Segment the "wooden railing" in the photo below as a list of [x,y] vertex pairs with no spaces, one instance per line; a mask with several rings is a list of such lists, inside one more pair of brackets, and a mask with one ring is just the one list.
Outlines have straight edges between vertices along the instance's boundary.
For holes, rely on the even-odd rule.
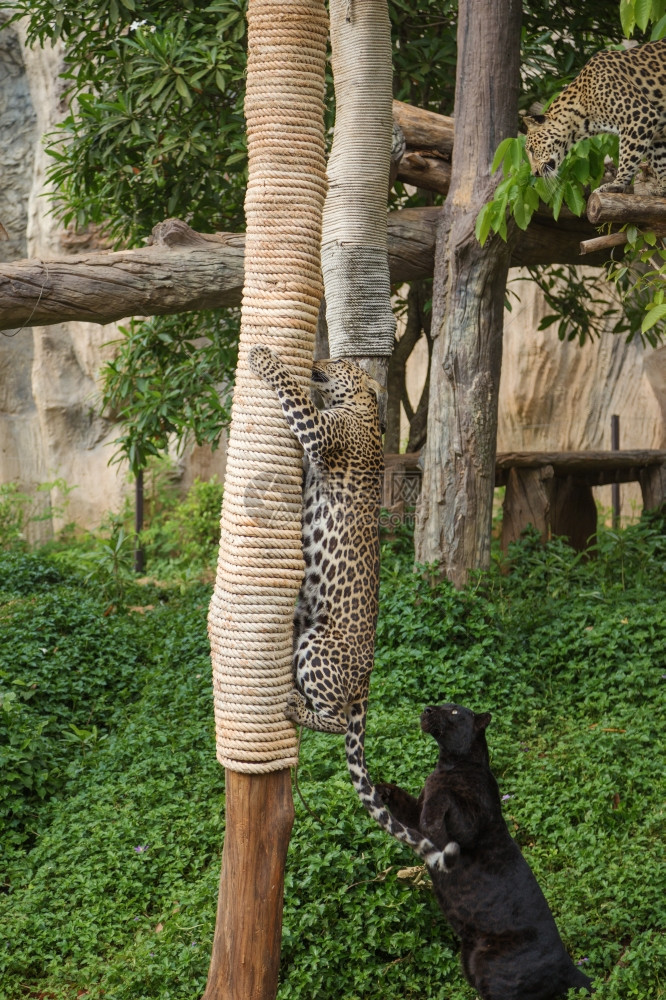
[[[640,482],[644,510],[661,510],[666,508],[666,450],[625,450],[621,451],[521,452],[499,453],[496,459],[495,486],[506,486],[503,511],[502,546],[505,551],[510,542],[516,540],[528,524],[532,524],[545,540],[554,535],[566,536],[577,551],[585,550],[597,530],[597,508],[591,492],[593,486],[633,482]],[[386,455],[383,504],[398,517],[419,499],[422,472],[418,453]]]

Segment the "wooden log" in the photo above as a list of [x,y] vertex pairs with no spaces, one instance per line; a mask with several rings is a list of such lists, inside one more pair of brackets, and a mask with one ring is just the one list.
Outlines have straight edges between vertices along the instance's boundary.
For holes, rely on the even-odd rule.
[[244,236],[240,234],[199,234],[178,220],[169,220],[155,227],[150,245],[142,248],[112,252],[107,251],[66,256],[45,260],[24,260],[0,265],[0,329],[6,330],[27,325],[42,325],[81,320],[104,324],[134,315],[161,315],[184,311],[234,305],[240,301],[244,268]]
[[666,198],[632,194],[593,191],[587,202],[587,219],[594,225],[610,222],[621,224],[633,224],[641,228],[666,228]]
[[204,1000],[274,1000],[277,990],[281,940],[284,869],[294,815],[290,771],[285,769],[265,774],[243,774],[226,769],[226,828],[214,942]]
[[627,240],[627,236],[626,232],[616,232],[580,242],[580,254],[584,255],[602,250],[606,250],[626,244]]
[[[155,227],[156,236],[146,248],[67,255],[47,260],[34,259],[0,264],[0,330],[10,330],[28,326],[41,326],[80,320],[105,324],[131,316],[163,315],[239,304],[242,292],[245,236],[239,233],[198,234],[182,223],[177,227],[171,223],[160,235],[164,222]],[[390,212],[388,218],[388,242],[390,274],[392,284],[432,277],[436,230],[442,208],[426,207]],[[581,236],[594,232],[585,220],[563,220],[557,224],[546,216],[537,216],[526,232],[520,234],[511,259],[511,266],[545,263],[577,263]],[[586,263],[603,264],[608,256],[603,251],[587,258]]]
[[450,184],[451,172],[451,163],[439,157],[427,156],[424,152],[408,151],[401,159],[398,166],[397,177],[405,183],[413,185],[425,190],[430,190],[443,193],[447,192]]
[[408,149],[437,151],[450,159],[453,150],[454,132],[454,125],[453,118],[415,107],[394,99],[392,107],[393,118],[403,132]]

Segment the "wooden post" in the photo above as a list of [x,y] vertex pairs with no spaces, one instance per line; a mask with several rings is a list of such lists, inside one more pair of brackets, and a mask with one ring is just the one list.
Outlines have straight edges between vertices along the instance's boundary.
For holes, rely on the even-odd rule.
[[207,984],[203,1000],[274,1000],[277,990],[281,940],[284,869],[294,815],[290,771],[285,769],[258,775],[244,774],[226,769],[226,806],[227,830],[224,845],[217,913],[216,930]]
[[297,732],[285,715],[286,699],[293,685],[293,611],[303,576],[301,524],[302,453],[271,388],[249,370],[248,353],[253,345],[266,344],[288,363],[290,370],[306,384],[310,374],[318,310],[323,290],[319,257],[322,212],[326,191],[324,127],[325,62],[328,21],[323,0],[250,0],[248,7],[248,67],[244,108],[247,127],[249,175],[245,204],[247,231],[240,336],[224,488],[217,573],[208,616],[216,723],[217,756],[226,773],[226,826],[215,933],[205,1000],[275,1000],[280,956],[285,861],[293,819],[289,768],[297,763]]
[[662,514],[666,511],[666,462],[647,466],[640,470],[639,478],[642,494],[644,511]]
[[[620,512],[621,508],[620,489],[619,483],[614,483],[611,485],[612,507],[612,528],[617,529],[620,524]],[[611,417],[611,450],[616,451],[620,450],[620,430],[619,415],[612,414]]]
[[139,469],[136,475],[135,486],[135,536],[134,559],[134,569],[137,574],[143,573],[145,568],[145,551],[140,541],[140,533],[143,529],[144,513],[144,476],[143,469]]
[[509,471],[503,508],[501,546],[504,553],[508,551],[509,544],[518,540],[528,524],[532,524],[539,532],[543,543],[549,540],[550,534],[550,514],[554,483],[554,474],[552,466],[547,465],[539,468],[523,469],[511,468]]

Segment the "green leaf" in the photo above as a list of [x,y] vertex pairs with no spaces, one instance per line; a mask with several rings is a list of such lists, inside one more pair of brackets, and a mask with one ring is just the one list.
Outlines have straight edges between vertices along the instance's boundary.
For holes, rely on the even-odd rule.
[[515,171],[518,171],[523,163],[523,148],[519,140],[514,139],[510,148],[511,165]]
[[666,14],[657,21],[653,28],[650,36],[651,40],[658,40],[662,38],[666,35]]
[[192,97],[190,90],[187,85],[182,76],[177,76],[175,85],[177,90],[180,95],[188,104],[191,103]]
[[564,186],[564,198],[569,209],[577,216],[581,216],[585,208],[585,201],[579,187],[568,181]]
[[511,137],[508,137],[499,144],[492,162],[491,171],[493,173],[499,168],[510,149],[512,144],[516,142],[515,138]]
[[653,327],[662,319],[666,316],[666,304],[658,305],[648,311],[643,320],[641,327],[641,331],[645,333]]
[[623,31],[626,37],[630,37],[633,32],[635,21],[634,6],[631,0],[620,0],[620,20]]
[[564,197],[564,185],[561,185],[556,191],[552,201],[552,205],[553,217],[556,222],[558,220]]
[[489,202],[482,208],[477,217],[475,225],[475,235],[479,243],[484,246],[491,229],[493,208],[493,203]]
[[649,21],[652,10],[652,0],[635,0],[635,9],[634,7],[636,24],[641,31],[644,31]]

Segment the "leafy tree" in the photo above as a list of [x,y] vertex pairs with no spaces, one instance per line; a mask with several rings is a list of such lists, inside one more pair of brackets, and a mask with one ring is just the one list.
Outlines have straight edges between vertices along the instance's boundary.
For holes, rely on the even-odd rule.
[[[617,293],[614,297],[604,278],[581,276],[574,265],[530,268],[531,275],[539,284],[554,312],[542,320],[541,329],[557,321],[560,339],[578,339],[581,343],[605,329],[609,316],[617,315],[612,332],[642,336],[653,346],[660,340],[666,315],[662,285],[666,270],[666,244],[652,232],[640,233],[630,226],[625,261],[619,266],[609,263],[608,275],[615,281]],[[504,178],[478,216],[476,227],[477,238],[483,245],[492,231],[506,239],[508,215],[525,231],[540,203],[550,206],[556,220],[564,204],[577,217],[585,211],[587,194],[601,183],[607,158],[618,161],[618,138],[609,134],[599,134],[578,142],[569,153],[560,167],[555,182],[533,177],[524,149],[525,135],[506,139],[498,146],[493,165],[495,169],[502,167]],[[666,37],[666,0],[621,0],[618,18],[613,11],[613,23],[605,26],[605,44],[621,41],[623,36],[635,35],[639,42]],[[564,51],[559,70],[550,80],[550,87],[541,92],[540,103],[546,106],[579,71],[581,62]],[[579,20],[564,36],[578,42],[577,26],[582,30],[580,52],[585,52],[585,60],[602,45],[589,26],[587,32]],[[538,47],[537,58],[549,60],[548,50]],[[591,38],[597,43],[590,53],[584,42]],[[555,34],[552,40],[562,42]]]

